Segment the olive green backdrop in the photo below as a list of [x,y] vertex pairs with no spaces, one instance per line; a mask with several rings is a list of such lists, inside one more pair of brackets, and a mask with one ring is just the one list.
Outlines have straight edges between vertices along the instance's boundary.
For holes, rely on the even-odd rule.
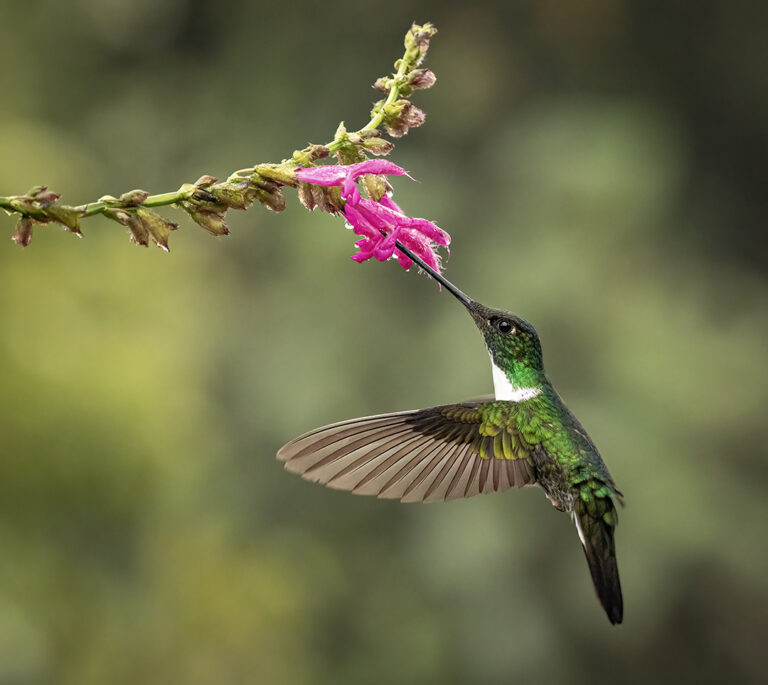
[[[282,443],[312,427],[353,416],[457,401],[490,391],[491,376],[483,343],[462,308],[426,278],[389,264],[351,262],[352,238],[339,219],[304,211],[289,190],[287,211],[231,213],[232,236],[215,241],[183,216],[169,254],[131,246],[122,227],[97,217],[85,222],[82,242],[54,227],[40,228],[26,251],[4,240],[0,250],[0,684],[270,683],[758,683],[768,679],[768,548],[766,544],[768,267],[766,176],[768,102],[766,4],[756,2],[522,1],[500,3],[212,2],[173,0],[1,1],[0,9],[0,195],[46,183],[73,204],[138,187],[163,193],[206,173],[221,176],[259,161],[277,161],[308,142],[326,142],[342,118],[354,129],[368,121],[373,79],[390,71],[411,20],[435,22],[440,30],[427,60],[439,82],[415,101],[427,111],[427,124],[399,142],[392,158],[419,180],[395,179],[396,198],[409,213],[434,219],[454,236],[446,274],[476,299],[520,313],[538,326],[549,374],[596,441],[627,499],[617,534],[626,623],[612,630],[595,599],[576,532],[536,489],[442,505],[409,506],[325,490],[285,473],[273,456]],[[14,220],[0,216],[0,228],[10,236]]]

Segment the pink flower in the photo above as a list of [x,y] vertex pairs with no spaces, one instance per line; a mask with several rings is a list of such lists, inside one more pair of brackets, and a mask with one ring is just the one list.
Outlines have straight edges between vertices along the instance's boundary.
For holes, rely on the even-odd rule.
[[430,221],[405,215],[402,209],[386,193],[379,202],[361,197],[356,181],[363,174],[390,175],[407,175],[404,169],[387,160],[370,160],[349,165],[329,165],[296,170],[299,181],[318,185],[342,187],[341,195],[345,202],[343,213],[353,232],[362,238],[355,243],[359,251],[351,258],[359,263],[373,257],[382,262],[394,256],[405,270],[412,265],[412,260],[396,248],[398,242],[410,250],[436,271],[440,271],[440,258],[436,251],[438,245],[447,247],[450,242],[450,236]]

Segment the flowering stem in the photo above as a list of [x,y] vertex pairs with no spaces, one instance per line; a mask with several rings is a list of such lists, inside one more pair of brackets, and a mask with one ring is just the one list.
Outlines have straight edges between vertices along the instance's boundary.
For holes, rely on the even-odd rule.
[[335,152],[342,164],[364,161],[369,154],[386,155],[394,145],[382,137],[379,128],[384,124],[391,135],[399,136],[423,122],[424,115],[406,100],[413,90],[431,87],[435,75],[424,69],[417,69],[427,51],[429,40],[437,30],[428,22],[422,26],[414,24],[406,35],[404,55],[395,63],[396,71],[392,76],[379,78],[374,86],[388,95],[374,105],[369,122],[355,133],[348,133],[341,124],[333,140],[325,145],[311,145],[276,164],[261,164],[235,171],[222,183],[211,176],[203,176],[193,184],[184,184],[176,191],[152,195],[142,190],[132,190],[117,197],[105,196],[95,201],[75,206],[58,204],[59,195],[42,186],[36,186],[23,195],[0,196],[0,209],[21,215],[12,239],[22,246],[29,245],[34,225],[56,222],[72,233],[80,234],[80,220],[99,214],[128,228],[132,241],[145,246],[151,240],[164,249],[168,250],[168,234],[178,226],[150,210],[168,205],[184,209],[193,220],[212,234],[218,236],[229,233],[224,216],[229,209],[247,209],[256,199],[274,212],[285,209],[284,186],[298,187],[300,201],[311,209],[317,206],[326,211],[339,212],[343,206],[336,194],[314,195],[310,204],[306,200],[308,191],[297,177],[296,170],[312,166],[318,160]]
[[[413,65],[413,60],[409,60],[407,53],[399,61],[399,66],[396,75],[391,80],[388,95],[382,106],[378,107],[376,113],[366,125],[356,133],[360,134],[367,131],[372,131],[378,129],[383,122],[386,116],[386,107],[396,101],[400,94],[400,91],[404,83],[403,79]],[[327,145],[328,149],[332,152],[338,151],[344,145],[344,141],[340,139],[336,139]]]
[[[194,190],[179,191],[153,195],[148,196],[141,204],[145,207],[155,207],[173,205],[189,199],[193,196]],[[102,213],[110,206],[104,201],[98,201],[79,206],[76,209],[83,211],[82,217],[87,217]]]

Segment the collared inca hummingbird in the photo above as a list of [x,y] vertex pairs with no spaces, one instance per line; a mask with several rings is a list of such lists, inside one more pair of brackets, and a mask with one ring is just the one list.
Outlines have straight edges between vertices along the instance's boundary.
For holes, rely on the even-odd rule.
[[590,437],[559,396],[544,373],[540,341],[532,325],[508,311],[491,309],[474,301],[399,243],[398,247],[463,303],[483,336],[491,361],[495,395],[459,403],[354,419],[318,428],[284,445],[276,454],[288,470],[301,474],[303,478],[334,488],[407,502],[452,500],[529,485],[540,485],[553,506],[571,516],[581,541],[597,595],[612,625],[622,623],[623,603],[615,552],[614,531],[617,524],[616,503],[623,499]]

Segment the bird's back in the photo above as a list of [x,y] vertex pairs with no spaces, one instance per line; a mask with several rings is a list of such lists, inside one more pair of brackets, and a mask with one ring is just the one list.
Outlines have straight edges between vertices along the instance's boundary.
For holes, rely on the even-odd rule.
[[597,594],[612,624],[620,623],[623,616],[623,602],[615,552],[614,531],[618,522],[616,503],[621,503],[621,495],[598,451],[585,429],[565,405],[555,390],[550,386],[544,388],[541,394],[516,409],[521,435],[534,446],[530,453],[538,481],[555,507],[571,514],[579,534]]

